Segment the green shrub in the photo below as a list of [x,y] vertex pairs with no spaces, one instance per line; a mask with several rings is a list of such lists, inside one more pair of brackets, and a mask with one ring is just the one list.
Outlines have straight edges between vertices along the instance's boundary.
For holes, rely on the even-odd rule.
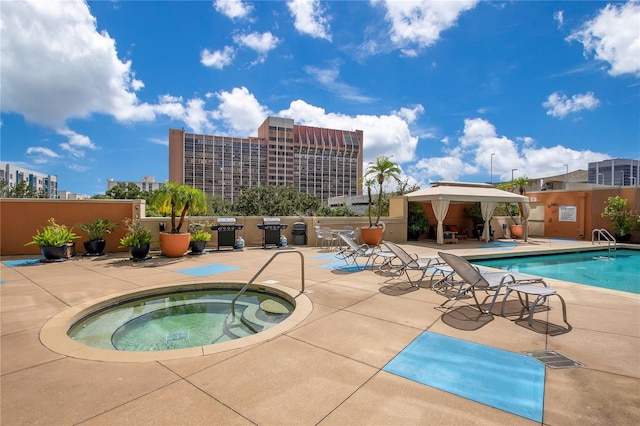
[[49,225],[45,226],[34,235],[31,242],[25,244],[25,246],[32,245],[36,245],[40,247],[59,247],[80,237],[73,232],[73,228],[69,229],[66,225],[61,225],[56,223],[53,217],[48,220]]

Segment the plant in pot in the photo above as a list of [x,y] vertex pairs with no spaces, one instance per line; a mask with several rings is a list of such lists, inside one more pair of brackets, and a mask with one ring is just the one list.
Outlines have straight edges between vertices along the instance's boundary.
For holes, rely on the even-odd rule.
[[[369,226],[361,228],[361,237],[366,244],[373,246],[377,245],[381,242],[384,229],[380,222],[380,218],[382,214],[383,188],[384,183],[391,179],[400,182],[400,178],[401,170],[399,165],[391,160],[389,156],[380,156],[373,162],[369,162],[366,170],[364,174],[365,179],[364,184],[367,189],[369,204],[368,208]],[[377,216],[375,222],[372,221],[372,208],[373,206],[371,192],[371,186],[377,182],[378,184],[378,199],[376,204]]]
[[[511,203],[507,203],[505,207],[507,213],[515,224],[509,226],[510,233],[513,238],[522,238],[523,234],[522,215],[522,206],[518,203],[516,207]],[[510,182],[496,186],[499,189],[513,191],[517,190],[520,195],[525,195],[525,189],[529,182],[526,176],[525,176],[514,179]],[[517,208],[517,215],[515,211]]]
[[[162,214],[170,214],[171,218],[171,232],[160,232],[160,245],[163,254],[168,257],[178,257],[182,256],[187,252],[190,242],[190,233],[181,233],[180,231],[185,219],[186,213],[206,213],[207,207],[206,195],[200,190],[193,188],[188,185],[170,182],[163,185],[153,193],[150,204]],[[179,213],[179,222],[176,224],[176,219]]]
[[95,221],[85,224],[78,224],[77,226],[87,234],[89,240],[82,242],[86,251],[85,256],[100,256],[104,255],[104,250],[106,242],[104,238],[105,234],[111,233],[118,225],[115,223],[111,222],[107,219],[96,219]]
[[50,262],[55,261],[62,261],[67,260],[67,256],[68,244],[80,237],[73,232],[73,228],[69,228],[65,225],[57,224],[52,216],[48,221],[49,225],[43,227],[42,230],[37,230],[31,241],[24,246],[37,245],[40,249],[46,261]]
[[211,238],[211,234],[203,229],[203,225],[206,229],[206,225],[199,224],[195,224],[190,227],[190,255],[199,255],[203,254],[207,243]]
[[616,241],[621,242],[629,242],[631,238],[630,230],[638,229],[640,222],[631,219],[631,213],[628,208],[628,200],[619,196],[609,197],[604,210],[601,214],[601,217],[609,217],[615,234]]
[[120,238],[120,247],[126,247],[130,250],[131,260],[136,261],[145,260],[151,258],[148,255],[150,249],[150,245],[153,239],[153,235],[152,231],[144,226],[139,220],[135,220],[127,217],[124,221],[124,225],[127,231],[124,237]]
[[408,234],[407,236],[408,240],[412,240],[417,241],[420,235],[428,232],[429,228],[429,221],[421,204],[416,202],[408,202]]

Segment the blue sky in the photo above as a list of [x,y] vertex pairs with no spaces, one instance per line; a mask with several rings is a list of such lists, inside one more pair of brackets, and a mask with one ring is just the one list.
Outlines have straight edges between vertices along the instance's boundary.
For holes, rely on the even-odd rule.
[[60,189],[88,195],[105,192],[107,179],[140,181],[147,174],[161,181],[168,179],[168,129],[182,127],[191,132],[243,137],[255,136],[259,125],[270,115],[294,118],[297,124],[364,131],[364,164],[385,153],[400,163],[405,177],[424,186],[436,180],[489,181],[503,181],[524,175],[530,178],[562,174],[567,170],[586,169],[588,163],[608,158],[640,158],[640,2],[554,1],[329,1],[96,1],[1,1],[1,160],[57,176]]

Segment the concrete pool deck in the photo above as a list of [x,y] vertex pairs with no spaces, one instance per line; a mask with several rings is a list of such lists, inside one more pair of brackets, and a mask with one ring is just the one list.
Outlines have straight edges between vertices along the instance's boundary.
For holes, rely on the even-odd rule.
[[[514,317],[480,316],[464,300],[451,305],[449,310],[436,309],[445,299],[427,288],[414,289],[404,279],[390,280],[369,270],[355,272],[317,267],[330,261],[312,246],[265,250],[252,247],[239,251],[224,251],[172,259],[155,256],[146,262],[131,263],[124,252],[93,258],[76,257],[66,262],[17,266],[0,265],[0,293],[1,333],[0,422],[4,425],[40,424],[55,425],[83,424],[156,424],[359,425],[466,424],[533,424],[537,422],[386,372],[383,368],[425,331],[520,354],[534,350],[554,350],[585,365],[580,368],[546,369],[542,425],[640,423],[640,295],[551,280],[547,280],[566,300],[571,331],[564,333],[557,300],[551,300],[551,310],[536,313],[534,331]],[[111,294],[153,286],[213,282],[247,282],[275,252],[298,249],[304,254],[307,296],[313,303],[313,313],[292,329],[268,341],[210,355],[162,361],[142,362],[107,362],[79,359],[53,352],[40,342],[40,331],[50,318],[69,308]],[[431,257],[443,249],[459,255],[481,255],[591,247],[590,242],[532,238],[528,243],[490,248],[472,239],[443,247],[423,241],[401,245],[408,251]],[[300,290],[300,262],[298,256],[278,256],[257,280]],[[237,269],[205,276],[193,276],[176,271],[220,263]],[[32,257],[11,256],[0,260],[24,260]]]

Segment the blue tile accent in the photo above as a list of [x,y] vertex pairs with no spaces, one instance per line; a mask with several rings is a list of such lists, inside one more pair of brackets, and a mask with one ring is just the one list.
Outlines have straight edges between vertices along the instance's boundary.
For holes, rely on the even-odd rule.
[[386,371],[429,386],[539,422],[542,422],[544,394],[545,366],[531,357],[425,331],[383,368]]
[[357,272],[362,271],[358,267],[352,264],[348,264],[343,260],[338,261],[340,262],[335,262],[324,264],[317,265],[317,267],[333,270],[338,270],[346,272]]
[[177,270],[175,272],[197,276],[204,276],[233,271],[241,269],[238,267],[220,264],[212,264],[199,267],[189,268]]
[[17,260],[3,261],[2,263],[10,267],[14,267],[27,265],[40,263],[42,259],[39,258],[35,259],[25,259]]

